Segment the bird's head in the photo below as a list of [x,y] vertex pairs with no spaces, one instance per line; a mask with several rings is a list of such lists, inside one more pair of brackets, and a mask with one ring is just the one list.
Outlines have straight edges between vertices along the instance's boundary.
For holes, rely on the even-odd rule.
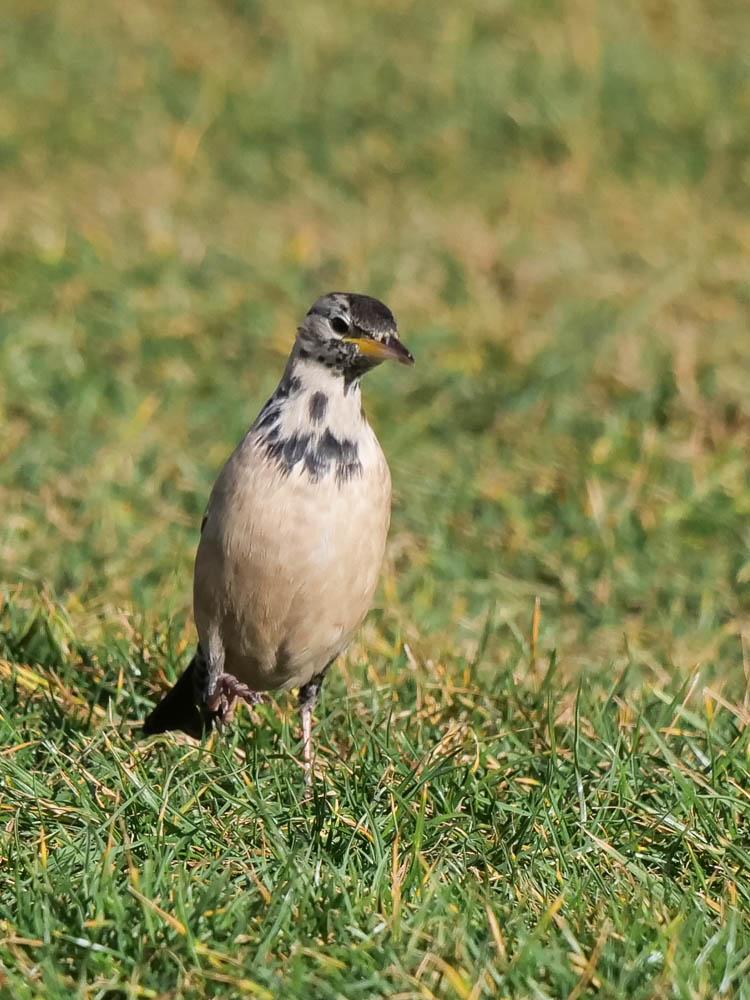
[[400,342],[396,321],[390,309],[378,299],[363,294],[334,292],[320,297],[312,306],[299,329],[297,338],[298,356],[324,365],[340,373],[347,379],[356,379],[384,360],[395,360],[405,364],[414,364],[412,353]]

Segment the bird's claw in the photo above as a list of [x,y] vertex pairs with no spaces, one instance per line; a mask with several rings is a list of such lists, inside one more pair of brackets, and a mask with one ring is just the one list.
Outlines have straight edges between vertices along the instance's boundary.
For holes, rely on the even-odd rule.
[[214,692],[207,701],[207,709],[215,719],[222,727],[227,726],[232,723],[238,699],[241,699],[251,706],[259,704],[263,699],[262,694],[251,689],[231,674],[224,673],[217,680]]

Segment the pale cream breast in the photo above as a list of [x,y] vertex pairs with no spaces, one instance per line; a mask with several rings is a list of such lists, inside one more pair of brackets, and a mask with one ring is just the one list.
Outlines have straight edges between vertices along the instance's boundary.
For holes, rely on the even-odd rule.
[[214,634],[226,652],[225,669],[256,690],[303,686],[346,647],[371,606],[381,567],[390,517],[390,476],[383,453],[369,425],[362,421],[357,440],[361,473],[341,482],[332,472],[315,481],[300,463],[288,472],[273,461],[251,431],[224,467],[214,488],[196,559],[194,598],[196,623],[203,648],[208,649]]

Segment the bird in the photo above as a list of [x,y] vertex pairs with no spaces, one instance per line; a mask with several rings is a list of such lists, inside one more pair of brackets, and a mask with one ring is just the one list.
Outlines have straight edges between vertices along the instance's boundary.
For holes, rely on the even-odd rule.
[[334,292],[318,297],[300,325],[279,384],[221,470],[211,492],[201,529],[194,570],[193,604],[198,643],[188,667],[144,721],[145,735],[179,729],[196,738],[231,723],[238,700],[254,706],[268,691],[298,689],[302,728],[302,753],[306,787],[311,785],[313,766],[312,716],[326,672],[348,645],[371,607],[381,570],[391,513],[391,477],[386,458],[362,407],[361,378],[388,359],[410,366],[415,358],[401,341],[394,315],[383,302],[366,294]]

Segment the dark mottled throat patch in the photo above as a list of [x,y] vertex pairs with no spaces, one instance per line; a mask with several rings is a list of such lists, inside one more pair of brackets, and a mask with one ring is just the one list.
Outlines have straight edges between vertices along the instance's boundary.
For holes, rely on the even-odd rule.
[[356,441],[338,438],[327,428],[322,432],[295,432],[287,437],[264,435],[261,440],[264,445],[266,456],[275,462],[282,474],[289,475],[299,466],[313,482],[321,481],[329,475],[334,475],[337,483],[342,484],[363,474]]
[[[267,457],[275,463],[284,476],[300,468],[314,483],[334,475],[337,484],[343,484],[363,474],[357,443],[354,439],[336,436],[325,423],[329,408],[329,395],[321,389],[311,393],[306,404],[306,412],[309,419],[309,430],[297,430],[290,434],[283,434],[283,410],[292,397],[303,391],[303,384],[299,377],[286,375],[275,394],[268,401],[259,415],[253,428]],[[357,419],[362,420],[362,412],[357,410]]]
[[328,406],[328,396],[323,391],[316,391],[311,395],[309,405],[309,415],[311,420],[315,423],[319,423],[324,419]]

